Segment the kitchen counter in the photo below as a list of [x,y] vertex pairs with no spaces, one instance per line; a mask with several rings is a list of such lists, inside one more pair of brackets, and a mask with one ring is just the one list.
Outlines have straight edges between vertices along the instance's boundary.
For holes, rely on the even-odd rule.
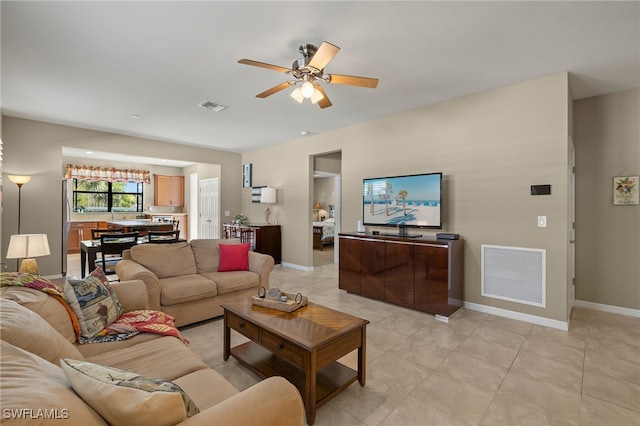
[[169,230],[173,230],[173,223],[154,222],[148,219],[138,219],[134,220],[129,220],[107,221],[107,228],[123,228],[124,232],[131,232],[138,231],[141,235],[145,235],[149,230],[156,230],[160,231]]

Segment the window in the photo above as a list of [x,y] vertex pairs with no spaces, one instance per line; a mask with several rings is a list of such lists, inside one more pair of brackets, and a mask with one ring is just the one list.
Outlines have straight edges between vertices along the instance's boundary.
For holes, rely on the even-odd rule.
[[143,182],[110,182],[103,180],[99,181],[81,180],[73,178],[73,207],[75,212],[143,212]]

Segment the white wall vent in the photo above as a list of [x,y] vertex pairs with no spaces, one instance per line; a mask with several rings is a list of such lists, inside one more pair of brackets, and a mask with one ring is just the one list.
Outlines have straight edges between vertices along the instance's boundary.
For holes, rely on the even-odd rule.
[[227,108],[226,106],[209,101],[204,101],[198,105],[200,107],[211,110],[215,112],[219,112]]
[[487,245],[481,245],[481,292],[482,296],[506,300],[542,307],[546,307],[546,251],[543,249],[523,248]]

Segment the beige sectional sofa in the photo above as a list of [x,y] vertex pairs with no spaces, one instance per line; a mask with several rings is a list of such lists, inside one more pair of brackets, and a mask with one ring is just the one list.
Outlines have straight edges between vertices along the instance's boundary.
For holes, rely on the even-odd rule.
[[119,278],[123,280],[141,279],[146,285],[151,309],[160,310],[176,318],[176,326],[181,326],[216,317],[224,314],[220,304],[250,297],[258,292],[259,286],[269,289],[269,275],[274,267],[274,260],[271,256],[254,252],[248,252],[248,271],[237,271],[219,272],[220,257],[219,244],[240,244],[239,239],[195,239],[190,241],[171,244],[144,244],[134,247],[123,254],[123,260],[117,264],[116,271]]
[[[0,292],[0,324],[1,328],[0,403],[3,424],[45,425],[56,424],[85,425],[106,425],[107,421],[101,414],[105,408],[114,411],[135,407],[134,414],[110,424],[142,424],[223,425],[259,425],[298,426],[304,424],[304,408],[300,395],[294,386],[281,377],[272,377],[240,392],[221,375],[205,365],[203,361],[177,338],[150,334],[141,334],[124,341],[78,345],[69,315],[63,305],[52,297],[40,291],[22,287],[1,287]],[[123,392],[131,392],[127,387],[115,386],[113,391],[90,404],[84,401],[96,396],[92,387],[81,389],[70,380],[61,367],[61,358],[85,361],[172,382],[180,387],[199,409],[199,413],[175,422],[165,403],[156,406],[150,410],[146,400],[139,409]],[[145,284],[138,280],[112,284],[125,311],[149,308]]]

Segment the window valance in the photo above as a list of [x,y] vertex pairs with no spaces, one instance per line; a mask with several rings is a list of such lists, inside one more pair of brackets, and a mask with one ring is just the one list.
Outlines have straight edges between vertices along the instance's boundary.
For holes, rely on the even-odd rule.
[[65,179],[70,179],[75,178],[81,180],[121,182],[151,183],[150,175],[150,171],[146,170],[141,170],[121,169],[83,165],[77,165],[67,164],[65,174]]

